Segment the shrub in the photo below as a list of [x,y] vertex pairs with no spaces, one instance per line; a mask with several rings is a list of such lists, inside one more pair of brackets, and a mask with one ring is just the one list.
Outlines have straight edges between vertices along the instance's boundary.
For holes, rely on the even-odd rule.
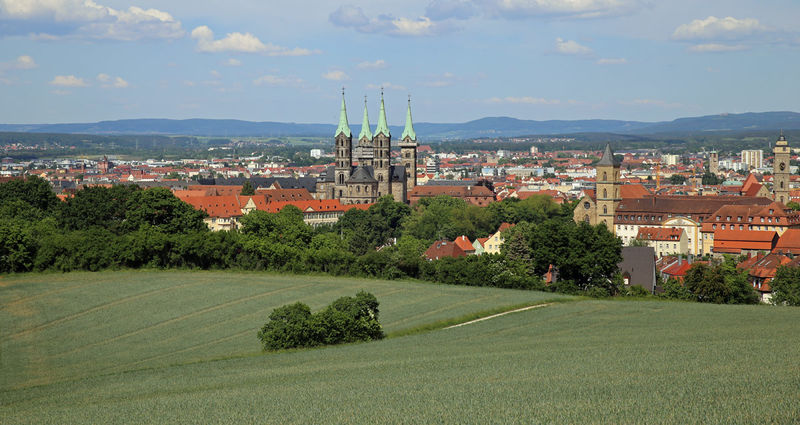
[[360,291],[353,297],[341,297],[320,312],[312,314],[308,306],[300,302],[275,309],[267,322],[258,333],[258,337],[262,342],[265,351],[273,351],[281,349],[309,347],[382,339],[384,335],[378,319],[379,312],[377,299],[370,293]]

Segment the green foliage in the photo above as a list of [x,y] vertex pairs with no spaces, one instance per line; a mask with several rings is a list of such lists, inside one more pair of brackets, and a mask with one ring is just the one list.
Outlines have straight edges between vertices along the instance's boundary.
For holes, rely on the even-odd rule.
[[663,285],[663,292],[659,296],[663,298],[669,299],[684,300],[692,300],[693,296],[692,292],[676,278],[670,277]]
[[718,185],[723,183],[724,179],[723,179],[718,176],[707,171],[703,174],[702,179],[702,184],[705,185]]
[[207,216],[205,212],[197,210],[190,205],[176,198],[169,189],[158,187],[150,189],[133,191],[128,198],[126,204],[124,223],[122,227],[128,232],[148,226],[153,227],[162,232],[172,234],[196,231],[209,231],[202,219]]
[[775,277],[769,283],[772,290],[772,295],[771,302],[776,305],[781,305],[800,306],[800,267],[792,267],[782,266],[777,269]]
[[697,301],[721,304],[754,304],[758,302],[758,295],[748,282],[746,273],[735,268],[735,262],[730,258],[723,262],[710,265],[696,263],[687,271],[684,281],[686,287]]
[[411,209],[403,203],[395,202],[391,194],[382,197],[366,211],[358,209],[351,209],[339,218],[334,230],[342,235],[347,242],[349,250],[356,255],[362,255],[380,246],[387,244],[391,238],[399,237],[401,233],[401,223],[410,213]]
[[18,201],[24,202],[32,208],[48,214],[53,213],[59,206],[60,202],[53,192],[49,183],[44,179],[34,176],[30,176],[25,179],[16,179],[0,184],[0,205],[4,206],[11,202]]
[[269,320],[257,334],[267,352],[281,349],[310,347],[381,339],[385,336],[378,320],[379,312],[379,304],[374,295],[360,290],[355,297],[341,297],[319,313],[313,314],[308,306],[300,302],[277,308],[269,315]]
[[669,179],[670,183],[676,185],[681,185],[685,184],[686,180],[686,177],[682,175],[678,174],[672,174]]
[[800,210],[800,203],[799,203],[795,201],[792,201],[788,203],[787,202],[786,206],[794,211],[796,211]]
[[240,195],[245,196],[250,196],[255,195],[255,189],[252,184],[249,180],[245,180]]

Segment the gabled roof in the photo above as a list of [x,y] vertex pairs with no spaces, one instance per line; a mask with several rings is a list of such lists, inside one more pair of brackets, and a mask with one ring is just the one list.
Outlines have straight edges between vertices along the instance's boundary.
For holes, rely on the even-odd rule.
[[357,183],[366,184],[377,183],[377,181],[374,177],[372,173],[368,170],[366,166],[358,166],[345,183]]
[[779,239],[773,251],[786,254],[800,254],[800,229],[787,229],[779,238]]
[[424,253],[425,257],[430,260],[436,260],[442,258],[449,257],[453,258],[464,257],[467,255],[459,246],[452,242],[444,240],[440,240],[433,243]]
[[468,238],[466,236],[462,235],[462,236],[457,237],[454,242],[460,248],[464,251],[466,252],[470,252],[475,250],[475,248]]
[[640,227],[637,234],[636,239],[656,241],[679,241],[684,231],[682,228],[647,227]]

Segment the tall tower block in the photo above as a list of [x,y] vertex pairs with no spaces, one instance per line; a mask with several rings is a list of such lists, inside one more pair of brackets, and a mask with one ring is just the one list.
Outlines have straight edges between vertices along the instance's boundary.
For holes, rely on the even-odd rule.
[[774,155],[773,170],[773,186],[774,200],[785,205],[790,201],[789,193],[790,173],[790,149],[787,141],[782,132],[773,150]]
[[406,120],[405,127],[399,145],[401,153],[401,163],[405,168],[407,192],[410,192],[416,185],[417,143],[417,138],[413,126],[410,103],[410,96],[409,96]]
[[352,163],[352,134],[348,122],[343,88],[339,123],[335,135],[335,169],[334,198],[338,199],[346,195],[346,182],[350,176]]
[[386,118],[383,95],[381,91],[380,111],[377,126],[373,140],[374,152],[373,164],[374,170],[374,177],[378,182],[378,197],[390,194],[390,149],[391,137]]
[[615,233],[614,220],[616,207],[621,200],[620,181],[620,163],[616,160],[609,144],[607,143],[603,156],[596,166],[597,173],[596,180],[597,218],[598,216],[597,224],[604,223],[610,232]]
[[719,167],[718,152],[714,151],[708,152],[708,169],[710,174],[717,175],[719,174]]

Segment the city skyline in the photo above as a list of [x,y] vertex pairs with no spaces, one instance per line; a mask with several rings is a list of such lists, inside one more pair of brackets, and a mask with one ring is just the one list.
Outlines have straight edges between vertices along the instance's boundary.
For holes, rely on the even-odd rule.
[[1,123],[87,122],[132,118],[228,118],[257,121],[336,123],[341,86],[345,86],[352,117],[367,94],[371,113],[377,112],[380,87],[385,87],[388,124],[403,124],[407,95],[411,93],[415,117],[419,122],[464,122],[489,115],[535,120],[596,118],[647,121],[661,121],[687,116],[800,109],[800,89],[788,71],[797,66],[800,32],[792,29],[792,17],[800,13],[800,5],[786,0],[693,2],[681,0],[667,4],[634,0],[502,0],[455,0],[328,3],[313,1],[277,7],[236,0],[222,8],[213,2],[101,1],[60,0],[38,1],[0,0],[0,92],[7,101],[0,106]]

